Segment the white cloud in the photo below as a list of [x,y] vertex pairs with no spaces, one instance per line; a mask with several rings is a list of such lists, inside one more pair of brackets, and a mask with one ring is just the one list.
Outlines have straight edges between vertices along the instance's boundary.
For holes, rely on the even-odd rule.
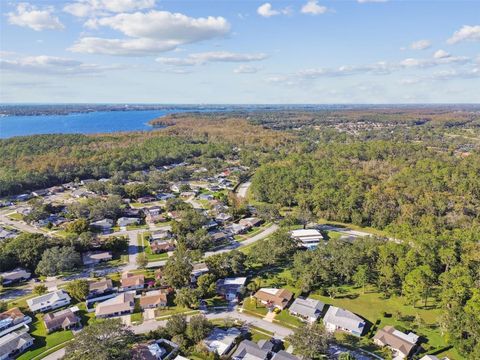
[[68,4],[62,9],[66,12],[77,17],[89,17],[106,15],[109,13],[119,13],[152,8],[155,6],[155,0],[81,0]]
[[449,53],[442,49],[440,49],[436,51],[433,56],[436,60],[437,59],[447,58],[451,56]]
[[245,64],[241,64],[241,65],[234,69],[233,72],[237,74],[251,74],[256,73],[261,69],[258,67],[254,66]]
[[183,66],[190,66],[204,64],[210,62],[247,62],[264,60],[268,56],[263,53],[249,54],[235,53],[223,51],[217,52],[210,52],[190,54],[187,58],[160,57],[156,59],[156,61],[166,65]]
[[93,37],[85,37],[76,42],[69,50],[76,52],[115,55],[130,55],[134,56],[149,55],[174,49],[181,45],[192,43],[224,36],[230,31],[230,25],[224,17],[193,18],[182,14],[163,11],[152,11],[145,13],[138,12],[130,14],[122,13],[114,16],[91,20],[90,25],[95,27],[104,26],[118,31],[129,37],[124,39],[112,39]]
[[122,68],[117,65],[104,66],[95,64],[84,63],[73,59],[42,55],[37,56],[31,56],[12,58],[0,58],[0,64],[1,68],[7,71],[12,71],[26,73],[33,73],[39,75],[92,75],[109,70],[117,70]]
[[318,15],[326,13],[328,9],[324,6],[319,5],[317,0],[309,0],[306,4],[302,6],[301,11],[301,12],[305,14]]
[[270,17],[278,15],[287,15],[291,13],[291,9],[288,7],[279,10],[273,9],[272,5],[268,2],[263,4],[257,8],[257,13],[261,16],[266,17]]
[[414,50],[424,50],[429,48],[430,46],[431,48],[431,42],[428,40],[423,39],[413,42],[414,43],[410,44],[410,48]]
[[54,10],[53,7],[45,7],[41,9],[28,3],[19,3],[16,8],[16,12],[10,12],[7,14],[9,23],[13,25],[24,27],[28,27],[36,31],[40,31],[48,29],[55,30],[64,29],[64,25],[60,22],[59,18],[53,15]]
[[480,41],[480,25],[471,26],[469,25],[464,25],[464,26],[453,34],[447,41],[447,43],[451,44],[455,44],[464,41]]

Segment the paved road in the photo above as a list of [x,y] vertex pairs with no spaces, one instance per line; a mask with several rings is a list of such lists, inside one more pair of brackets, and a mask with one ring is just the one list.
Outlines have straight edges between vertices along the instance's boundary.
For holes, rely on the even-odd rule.
[[238,186],[236,192],[238,197],[245,198],[246,198],[247,193],[249,188],[251,185],[251,181],[246,181]]
[[279,228],[277,224],[272,224],[272,225],[250,238],[241,242],[234,242],[229,246],[227,246],[221,249],[216,251],[206,252],[204,257],[207,257],[227,252],[234,250],[238,250],[249,245],[254,243],[267,237],[274,233]]
[[2,211],[0,214],[0,222],[17,229],[23,232],[38,233],[46,234],[47,233],[45,230],[37,228],[28,224],[23,221],[15,220],[10,219],[7,215],[12,213],[12,211],[7,211],[9,212]]
[[64,348],[57,350],[57,351],[50,354],[43,358],[43,360],[58,360],[62,358],[65,354],[65,348]]

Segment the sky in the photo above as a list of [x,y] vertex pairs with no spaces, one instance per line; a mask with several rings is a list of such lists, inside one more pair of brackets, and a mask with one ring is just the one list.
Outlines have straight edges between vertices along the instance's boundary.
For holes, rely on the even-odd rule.
[[20,1],[0,0],[0,103],[117,103],[240,104],[443,103],[480,103],[480,0],[461,1],[409,0],[340,0],[245,1],[225,0],[212,1],[194,0],[52,0]]

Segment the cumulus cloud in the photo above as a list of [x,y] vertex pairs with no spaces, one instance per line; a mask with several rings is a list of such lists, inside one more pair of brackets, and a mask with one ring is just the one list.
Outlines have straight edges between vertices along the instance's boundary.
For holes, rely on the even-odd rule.
[[0,67],[5,70],[26,73],[33,73],[41,75],[91,75],[110,70],[117,70],[123,67],[116,65],[105,66],[101,65],[84,63],[80,61],[72,59],[45,55],[40,55],[38,56],[29,56],[13,58],[0,58]]
[[261,5],[257,8],[257,12],[260,16],[265,17],[270,17],[278,15],[287,15],[291,13],[291,9],[287,7],[279,10],[273,9],[272,5],[268,2]]
[[455,44],[464,41],[480,41],[480,25],[471,26],[469,25],[464,25],[464,26],[453,34],[447,41],[447,43],[451,44]]
[[63,10],[72,15],[78,17],[86,17],[101,16],[110,13],[116,13],[129,12],[151,8],[155,7],[155,0],[80,0],[68,4],[64,6]]
[[449,53],[442,49],[440,49],[435,52],[433,56],[436,60],[437,59],[447,58],[451,56]]
[[164,57],[160,57],[156,59],[156,61],[166,65],[183,66],[190,66],[204,64],[210,62],[247,62],[264,60],[267,56],[265,53],[247,54],[237,53],[222,51],[217,52],[210,52],[190,54],[186,58]]
[[233,72],[237,74],[251,74],[256,73],[261,69],[258,67],[254,66],[245,64],[241,64],[241,65],[234,69]]
[[107,27],[120,32],[129,37],[122,39],[111,39],[95,37],[84,37],[77,41],[69,50],[76,52],[115,55],[130,55],[134,56],[149,55],[174,49],[181,45],[192,43],[224,36],[230,31],[230,25],[226,19],[222,17],[191,18],[183,14],[152,10],[146,13],[137,12],[130,14],[124,13],[98,19],[93,19],[89,22],[91,27]]
[[431,42],[428,40],[423,39],[414,42],[410,44],[410,48],[413,50],[423,50],[427,49],[431,47]]
[[319,5],[317,0],[309,0],[306,4],[302,6],[301,11],[301,12],[305,14],[318,15],[326,13],[328,9],[324,6]]
[[54,15],[53,16],[54,8],[50,6],[41,9],[28,3],[19,3],[16,8],[15,12],[11,12],[7,13],[9,24],[30,28],[36,31],[40,31],[48,29],[51,30],[57,30],[64,29],[64,25],[60,22],[59,18]]

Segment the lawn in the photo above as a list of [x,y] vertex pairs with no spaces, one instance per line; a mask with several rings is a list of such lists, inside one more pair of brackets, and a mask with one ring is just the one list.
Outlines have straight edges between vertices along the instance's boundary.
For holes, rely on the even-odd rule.
[[275,316],[274,321],[279,323],[284,326],[292,328],[296,328],[302,325],[303,323],[299,318],[292,315],[287,311],[289,310],[284,310]]
[[254,315],[254,316],[263,317],[268,313],[268,309],[265,306],[258,302],[253,298],[245,298],[243,302],[243,306],[242,307],[245,312]]
[[263,224],[259,227],[254,228],[250,229],[247,233],[243,234],[237,235],[233,238],[239,242],[241,242],[246,240],[258,234],[273,224],[271,222]]
[[[447,346],[446,342],[441,336],[440,331],[436,322],[442,312],[438,309],[432,309],[414,308],[413,306],[405,304],[403,298],[397,296],[393,296],[387,299],[383,298],[382,294],[372,291],[368,291],[363,295],[361,289],[355,289],[351,287],[344,287],[345,293],[335,299],[317,294],[310,294],[310,297],[320,300],[327,304],[329,304],[349,310],[364,318],[374,325],[374,331],[375,331],[387,325],[391,325],[403,330],[411,330],[420,335],[424,336],[428,342],[422,345],[429,353]],[[446,353],[442,353],[441,356],[448,356],[454,359],[462,359],[453,349]]]
[[206,299],[203,300],[206,302],[207,307],[219,307],[226,306],[228,305],[228,301],[226,301],[223,297],[219,296],[214,296],[214,297]]
[[72,331],[57,331],[47,335],[45,327],[42,320],[44,314],[37,314],[34,321],[29,325],[31,330],[30,334],[36,339],[33,346],[20,356],[16,359],[23,360],[28,360],[33,358],[52,348],[72,339],[73,335]]
[[176,314],[187,313],[193,313],[198,312],[198,311],[178,306],[168,306],[170,307],[156,309],[155,312],[155,316],[158,320],[158,318],[162,318]]
[[19,221],[23,220],[24,216],[22,214],[16,213],[12,213],[7,215],[10,219],[14,220]]

